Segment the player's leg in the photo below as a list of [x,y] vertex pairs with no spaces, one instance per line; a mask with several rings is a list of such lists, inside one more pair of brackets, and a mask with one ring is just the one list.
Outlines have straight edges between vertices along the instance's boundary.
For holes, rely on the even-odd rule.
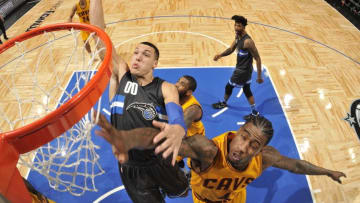
[[2,32],[4,35],[4,39],[7,40],[8,40],[8,38],[6,34],[6,30],[4,25],[1,21],[0,23],[0,28]]
[[88,37],[90,36],[89,32],[81,31],[81,35],[82,39],[83,40],[85,44],[85,48],[89,54],[90,56],[91,54],[91,48],[89,42],[88,40],[87,42]]
[[170,159],[164,160],[165,159],[160,159],[157,165],[152,167],[151,168],[151,173],[153,176],[153,178],[158,184],[164,193],[170,198],[183,197],[187,196],[187,195],[189,188],[189,182],[185,174],[177,165],[173,166],[172,167]]
[[135,166],[127,164],[119,165],[119,169],[122,181],[129,196],[134,203],[155,203],[153,202],[160,203],[165,202],[164,197],[161,193],[157,184],[150,175],[152,166]]
[[235,87],[231,82],[230,80],[229,80],[225,87],[225,90],[224,99],[216,103],[212,104],[213,108],[217,109],[221,109],[227,107],[227,102],[231,95],[234,87]]
[[246,83],[243,87],[243,91],[249,103],[251,108],[252,114],[256,116],[260,114],[259,113],[256,108],[255,102],[250,86],[250,82]]

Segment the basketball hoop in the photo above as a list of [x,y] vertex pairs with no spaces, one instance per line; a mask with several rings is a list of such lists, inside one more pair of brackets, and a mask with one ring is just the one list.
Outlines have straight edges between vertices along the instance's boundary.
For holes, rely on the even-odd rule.
[[[91,176],[92,180],[96,176],[104,173],[97,161],[99,157],[94,150],[97,146],[90,141],[90,132],[94,124],[89,115],[93,110],[100,111],[101,97],[108,84],[111,74],[112,42],[104,31],[97,27],[88,24],[70,23],[58,23],[37,28],[9,40],[0,47],[0,54],[6,58],[12,56],[16,53],[17,57],[0,66],[0,73],[4,70],[4,74],[0,76],[0,87],[6,90],[8,103],[4,102],[0,108],[0,122],[5,123],[7,127],[0,127],[0,176],[2,180],[0,184],[0,192],[12,201],[16,202],[20,200],[18,196],[18,190],[22,187],[20,178],[16,166],[20,154],[26,153],[39,148],[60,136],[68,142],[76,142],[80,139],[86,140],[86,150],[91,150],[92,158],[90,162],[98,167],[99,173],[85,174],[77,173],[86,177]],[[20,159],[22,164],[35,170],[47,177],[51,187],[63,191],[68,191],[74,195],[81,195],[87,190],[96,191],[95,185],[93,188],[83,187],[53,177],[48,169],[49,174],[43,174],[44,170],[39,168],[42,163],[30,163]],[[79,30],[86,31],[97,37],[87,39],[97,46],[101,43],[106,47],[95,52],[87,62],[83,44],[79,39]],[[38,152],[42,158],[52,156],[47,153],[58,153],[60,147],[70,147],[65,145],[61,146],[55,148],[51,146],[47,148],[48,152]],[[69,80],[68,76],[75,71],[75,84],[73,89],[66,89]],[[102,64],[98,66],[95,61],[97,55],[101,55],[105,51]],[[24,93],[20,90],[30,91],[30,98],[21,97]],[[15,113],[7,113],[15,106],[19,106]],[[65,41],[63,39],[72,35],[74,40]],[[68,43],[73,43],[74,48],[69,48]],[[51,73],[49,79],[43,72]],[[66,166],[66,163],[61,163],[61,166]],[[63,34],[60,38],[57,34]],[[33,50],[40,50],[39,53]],[[67,50],[72,51],[67,54]],[[98,108],[94,108],[95,103]],[[74,145],[81,148],[78,144]],[[70,138],[76,136],[77,138]]]

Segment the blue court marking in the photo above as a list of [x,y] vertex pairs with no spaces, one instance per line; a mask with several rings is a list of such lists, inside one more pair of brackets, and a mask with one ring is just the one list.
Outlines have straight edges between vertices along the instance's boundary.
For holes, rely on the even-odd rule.
[[[210,116],[218,111],[211,108],[211,104],[218,101],[223,96],[225,85],[233,71],[233,68],[205,68],[197,68],[155,69],[155,75],[174,83],[183,75],[190,75],[196,78],[198,86],[194,94],[202,105],[204,114],[202,121],[204,122],[207,137],[212,138],[226,131],[239,129],[238,122],[243,122],[243,116],[250,114],[250,108],[244,95],[239,98],[235,98],[239,89],[234,89],[233,94],[228,102],[229,106],[229,110],[214,118]],[[283,203],[287,202],[302,203],[306,203],[313,202],[307,181],[305,176],[293,174],[286,171],[274,168],[269,168],[263,172],[262,176],[256,180],[247,187],[247,202],[264,202]],[[50,198],[58,202],[92,202],[111,190],[123,186],[118,171],[117,163],[112,154],[110,146],[101,138],[92,134],[93,143],[101,147],[97,151],[100,156],[100,163],[106,174],[95,177],[95,181],[98,192],[87,192],[83,195],[79,197],[73,196],[66,192],[59,192],[55,191],[48,186],[48,182],[46,178],[33,171],[30,172],[28,180],[33,184],[35,188]],[[254,81],[251,86],[258,109],[262,114],[272,122],[275,132],[273,139],[269,144],[279,150],[281,154],[294,158],[299,159],[299,155],[283,111],[281,107],[273,86],[269,78],[264,75],[264,84],[258,84]],[[131,202],[125,190],[121,190],[103,199],[101,202]],[[192,197],[190,193],[186,198],[166,199],[166,202],[174,203],[177,202],[192,202]],[[108,100],[108,89],[103,94],[103,105],[101,108],[109,109]],[[75,80],[75,74],[69,83],[69,87],[73,87]],[[256,78],[256,74],[253,74],[253,82]]]

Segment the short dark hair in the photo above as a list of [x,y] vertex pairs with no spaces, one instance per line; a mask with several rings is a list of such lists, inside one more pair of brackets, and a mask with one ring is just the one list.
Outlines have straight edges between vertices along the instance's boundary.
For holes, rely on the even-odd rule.
[[246,18],[242,16],[235,15],[230,18],[236,22],[236,23],[240,23],[245,27],[247,24],[247,19]]
[[189,89],[193,91],[194,93],[197,86],[197,83],[195,79],[191,76],[187,75],[184,75],[183,77],[188,80],[189,84]]
[[139,44],[143,44],[149,46],[153,48],[155,52],[155,59],[158,60],[160,55],[159,50],[153,43],[149,42],[142,42]]
[[245,124],[250,122],[254,124],[256,127],[260,128],[263,134],[267,137],[267,142],[264,144],[266,145],[270,142],[273,136],[274,130],[273,131],[272,123],[267,119],[263,116],[259,115],[255,116],[251,114],[244,117],[245,121]]

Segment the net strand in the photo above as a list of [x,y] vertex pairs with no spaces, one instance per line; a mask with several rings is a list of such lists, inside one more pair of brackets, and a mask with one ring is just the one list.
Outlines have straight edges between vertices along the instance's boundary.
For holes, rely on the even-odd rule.
[[[10,72],[10,81],[8,82],[5,75],[0,77],[1,86],[8,91],[9,98],[17,105],[17,111],[10,116],[3,104],[0,108],[0,122],[7,123],[7,128],[0,127],[0,132],[6,132],[28,124],[46,115],[65,103],[83,88],[91,79],[96,74],[96,69],[101,61],[96,62],[99,55],[104,49],[94,51],[88,59],[85,44],[79,43],[80,31],[71,29],[70,34],[63,36],[57,37],[55,32],[47,32],[43,33],[42,38],[33,38],[38,41],[34,48],[29,47],[28,41],[32,39],[16,44],[15,48],[20,55],[15,58],[10,60],[4,65],[0,65],[2,71],[6,70]],[[101,148],[94,143],[91,137],[94,129],[95,123],[91,116],[94,111],[99,112],[103,105],[101,97],[96,105],[77,123],[64,133],[50,142],[31,152],[22,155],[19,160],[20,165],[30,168],[46,177],[50,187],[56,190],[69,193],[75,196],[83,195],[87,191],[97,191],[95,182],[95,178],[105,173],[99,161],[100,157],[96,151]],[[61,44],[59,39],[66,40],[66,36],[72,37],[72,47],[66,47],[66,51],[64,50],[66,45]],[[100,39],[93,40],[94,33],[91,33],[86,42],[94,44],[96,46],[100,43]],[[41,76],[43,70],[48,70],[51,76],[44,79]],[[72,73],[74,82],[70,82],[69,73],[75,68],[76,71]],[[21,74],[25,74],[23,81],[19,82],[17,78]],[[25,98],[23,91],[29,91],[31,95]],[[32,63],[34,54],[38,56],[33,65]],[[60,60],[58,55],[67,56],[65,59]],[[29,76],[31,84],[25,83]],[[71,88],[67,87],[70,83],[74,84]]]

